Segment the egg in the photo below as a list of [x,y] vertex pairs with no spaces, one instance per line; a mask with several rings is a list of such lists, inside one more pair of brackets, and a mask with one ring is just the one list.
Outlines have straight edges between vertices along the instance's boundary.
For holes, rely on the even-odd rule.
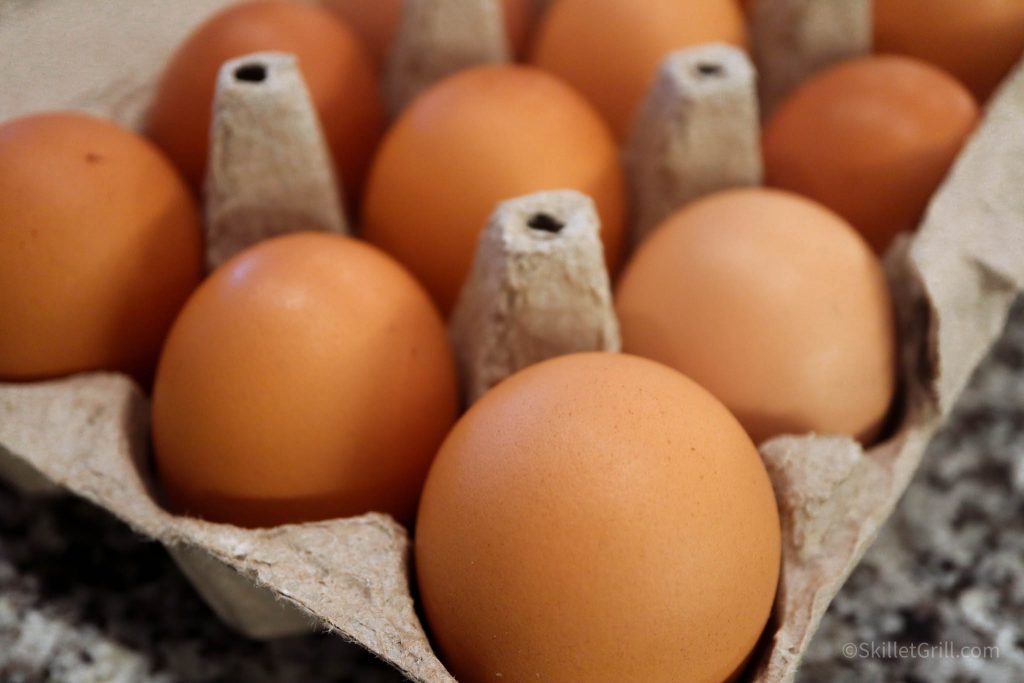
[[746,39],[743,13],[735,0],[575,0],[556,0],[548,9],[538,28],[531,52],[530,61],[564,79],[580,90],[608,121],[619,138],[625,138],[630,128],[634,112],[647,93],[662,62],[673,51],[710,42],[721,42],[743,47]]
[[198,210],[185,183],[158,150],[145,139],[110,122],[79,113],[59,112],[26,116],[0,125],[0,378],[8,380],[40,379],[91,370],[125,371],[148,383],[163,339],[179,309],[201,278],[202,238]]
[[904,54],[931,62],[945,69],[968,86],[977,98],[985,100],[1015,63],[1024,57],[1024,2],[1016,0],[874,0],[874,45],[879,52]]
[[[379,64],[386,63],[397,28],[400,22],[403,0],[323,0],[327,6],[341,15],[356,31],[364,41]],[[532,0],[501,0],[501,7],[505,23],[506,35],[510,49],[513,55],[521,53],[526,43],[533,14]]]
[[895,331],[891,299],[880,260],[854,230],[834,213],[808,200],[786,192],[759,188],[725,191],[694,202],[666,219],[639,248],[624,270],[614,297],[625,351],[651,358],[676,368],[709,390],[732,411],[757,443],[781,434],[817,433],[851,435],[868,444],[879,432],[894,394],[896,371]]
[[744,666],[766,623],[773,603],[780,566],[780,522],[770,481],[755,447],[731,414],[707,392],[682,375],[658,363],[626,355],[593,353],[564,356],[540,363],[506,379],[477,402],[454,427],[431,468],[419,509],[415,542],[415,566],[424,612],[444,664],[461,683],[496,681],[677,682],[722,683]]
[[295,54],[321,123],[347,198],[355,200],[360,196],[364,175],[385,123],[374,62],[356,34],[327,9],[312,4],[274,0],[262,0],[234,5],[207,20],[177,49],[160,79],[147,124],[147,133],[169,156],[196,190],[201,189],[206,171],[213,100],[217,74],[224,61],[258,51],[280,51]]
[[328,233],[297,233],[266,241],[236,256],[214,272],[188,301],[173,327],[160,360],[153,394],[152,419],[155,460],[163,490],[173,511],[245,526],[263,526],[361,514],[372,511],[387,512],[403,522],[410,522],[430,462],[456,415],[455,370],[443,324],[424,291],[404,269],[378,250],[354,239]]
[[440,82],[415,99],[385,136],[370,173],[363,206],[363,235],[405,264],[423,282],[444,313],[449,312],[470,269],[479,235],[499,201],[543,190],[574,189],[589,195],[596,202],[607,263],[614,270],[622,247],[625,216],[625,182],[616,145],[606,126],[582,97],[560,80],[535,68],[519,66],[484,66],[465,70]]
[[909,58],[888,56],[861,58],[835,66],[809,79],[777,109],[763,132],[763,147],[766,183],[811,197],[837,212],[861,232],[878,252],[884,251],[898,232],[915,229],[929,202],[979,120],[979,108],[970,93],[952,77],[931,65]]

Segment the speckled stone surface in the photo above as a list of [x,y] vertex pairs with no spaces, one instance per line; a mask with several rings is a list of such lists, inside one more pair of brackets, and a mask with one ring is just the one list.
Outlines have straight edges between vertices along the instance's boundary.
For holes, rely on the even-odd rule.
[[[1024,683],[1024,301],[1018,301],[1002,338],[975,375],[948,424],[931,445],[920,470],[889,522],[833,603],[803,665],[799,683],[857,683],[873,681],[985,683]],[[907,646],[918,643],[938,646],[931,656],[883,657],[896,653],[897,644]],[[954,657],[964,648],[996,648],[996,651],[967,651],[967,657]],[[874,656],[861,656],[871,653],[871,642],[878,646]],[[846,657],[844,646],[855,655]]]
[[[1019,683],[1024,680],[1024,304],[1018,304],[1004,337],[980,369],[949,424],[933,444],[918,475],[895,514],[830,609],[802,670],[799,683],[934,682]],[[0,485],[0,681],[7,683],[204,683],[245,681],[249,683],[381,683],[401,680],[386,667],[337,637],[324,634],[265,643],[249,642],[220,625],[187,584],[160,546],[143,540],[96,508],[75,499],[31,500]],[[976,656],[954,657],[963,647],[998,648]],[[923,657],[908,650],[920,643],[931,647]],[[909,656],[897,657],[899,645]]]

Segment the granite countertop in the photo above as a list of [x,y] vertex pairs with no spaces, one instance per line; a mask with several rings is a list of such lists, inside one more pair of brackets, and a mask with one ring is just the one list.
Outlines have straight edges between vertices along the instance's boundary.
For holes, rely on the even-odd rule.
[[[1024,304],[1018,302],[1005,335],[979,370],[945,430],[937,438],[898,509],[830,609],[802,668],[799,683],[906,682],[1018,683],[1024,680]],[[328,633],[259,644],[236,635],[218,622],[181,576],[160,545],[142,539],[98,509],[76,499],[32,500],[0,485],[0,680],[9,683],[204,683],[245,681],[249,683],[375,683],[402,679],[359,649]],[[897,647],[923,643],[935,648],[894,658]],[[974,657],[949,656],[971,646],[999,648]]]

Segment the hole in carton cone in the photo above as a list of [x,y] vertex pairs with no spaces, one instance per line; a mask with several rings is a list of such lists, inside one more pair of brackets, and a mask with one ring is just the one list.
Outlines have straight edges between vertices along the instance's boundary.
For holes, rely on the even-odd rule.
[[236,80],[257,83],[265,81],[267,77],[267,69],[265,65],[258,63],[248,63],[240,66],[235,69],[234,74]]
[[565,227],[564,223],[560,221],[548,214],[544,213],[539,213],[534,215],[527,221],[527,225],[531,228],[537,230],[557,234]]
[[701,62],[696,65],[697,74],[701,76],[711,76],[715,77],[724,75],[724,69],[720,64],[709,62]]

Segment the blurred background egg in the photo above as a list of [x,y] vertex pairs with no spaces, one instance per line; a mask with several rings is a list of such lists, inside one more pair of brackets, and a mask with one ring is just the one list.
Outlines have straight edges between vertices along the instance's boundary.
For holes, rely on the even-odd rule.
[[662,61],[673,51],[707,42],[722,42],[741,46],[745,44],[745,25],[742,11],[736,0],[555,0],[548,8],[539,24],[531,50],[530,61],[564,79],[580,90],[610,123],[620,140],[628,134],[634,111],[645,96]]
[[803,194],[833,209],[858,229],[877,251],[883,252],[898,232],[916,228],[930,200],[979,120],[979,109],[970,92],[948,74],[920,60],[894,56],[860,58],[828,69],[807,80],[778,108],[764,130],[763,144],[766,184]]
[[904,54],[934,63],[958,78],[981,100],[985,100],[1016,63],[1024,57],[1024,0],[873,0],[875,49],[880,52]]
[[[364,41],[379,64],[385,64],[401,17],[403,0],[324,0],[325,5],[340,14],[356,31]],[[533,15],[533,0],[500,0],[510,52],[513,56],[521,54],[526,44]]]
[[757,443],[783,433],[847,434],[869,443],[881,428],[894,394],[896,375],[895,329],[890,295],[879,259],[849,225],[826,208],[791,193],[757,188],[722,192],[694,202],[671,216],[644,241],[625,268],[617,286],[616,303],[625,351],[657,360],[679,370],[705,387],[732,411]]
[[771,484],[756,448],[732,415],[704,389],[668,367],[632,356],[594,353],[563,356],[535,365],[503,381],[476,403],[455,426],[432,465],[419,510],[415,543],[416,572],[426,618],[445,665],[460,682],[504,681],[723,683],[744,664],[762,632],[773,604],[780,563],[779,519]]
[[317,5],[279,0],[259,0],[229,7],[200,26],[174,54],[161,77],[149,116],[147,132],[180,169],[194,189],[200,190],[205,177],[212,107],[217,74],[224,61],[258,51],[274,50],[295,54],[318,114],[349,204],[359,198],[364,175],[385,123],[374,62],[356,34],[330,11]]
[[479,234],[499,201],[543,190],[574,189],[589,195],[596,202],[607,261],[614,269],[621,249],[625,216],[625,186],[617,147],[606,125],[581,96],[560,80],[538,69],[520,66],[484,66],[463,71],[436,84],[411,103],[385,136],[370,173],[363,205],[363,235],[405,264],[422,281],[445,314],[451,309],[472,263]]
[[322,233],[299,233],[266,241],[236,256],[213,273],[194,294],[175,323],[161,358],[154,389],[152,411],[155,458],[163,490],[175,511],[244,526],[264,526],[381,511],[410,522],[429,464],[456,415],[455,371],[443,324],[423,289],[397,263],[369,245],[350,238]]
[[166,333],[184,301],[201,279],[202,237],[198,211],[188,188],[172,166],[149,141],[112,123],[83,114],[66,112],[33,115],[2,124],[0,131],[0,379],[36,379],[98,369],[125,371],[147,384]]

